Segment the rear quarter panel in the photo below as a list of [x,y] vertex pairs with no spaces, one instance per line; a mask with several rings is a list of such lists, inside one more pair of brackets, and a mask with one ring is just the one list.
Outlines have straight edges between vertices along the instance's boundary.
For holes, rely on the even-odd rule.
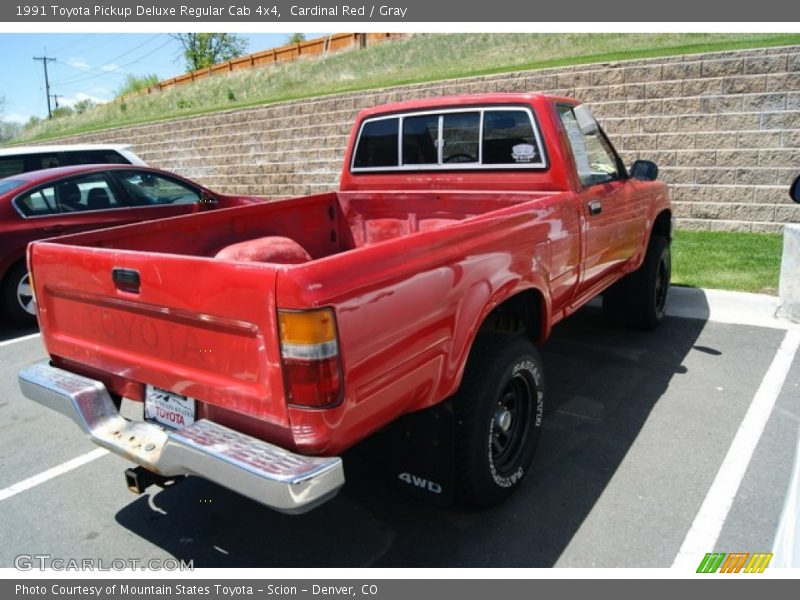
[[539,290],[545,302],[544,319],[550,312],[554,244],[562,264],[555,268],[560,272],[568,260],[578,262],[578,224],[571,193],[564,193],[474,218],[443,228],[359,249],[289,269],[278,274],[276,295],[279,308],[334,307],[336,315],[345,382],[344,399],[339,407],[323,411],[290,408],[291,427],[298,447],[314,453],[337,453],[405,413],[430,406],[450,396],[457,389],[472,342],[485,316],[499,303],[522,290]]

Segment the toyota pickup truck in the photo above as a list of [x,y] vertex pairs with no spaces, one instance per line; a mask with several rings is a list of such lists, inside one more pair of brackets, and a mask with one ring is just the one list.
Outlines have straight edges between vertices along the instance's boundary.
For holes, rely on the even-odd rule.
[[651,161],[636,161],[628,171],[588,107],[572,99],[535,94],[494,94],[417,100],[362,110],[349,138],[338,191],[88,232],[32,243],[28,249],[39,322],[49,359],[18,374],[25,396],[71,417],[96,443],[140,465],[127,472],[129,486],[138,493],[157,479],[199,475],[284,513],[304,512],[333,497],[344,483],[343,451],[392,424],[416,422],[398,435],[396,480],[434,495],[450,494],[457,501],[486,506],[496,505],[521,486],[530,468],[542,424],[545,395],[543,368],[536,346],[547,339],[554,325],[601,293],[605,311],[641,328],[653,328],[662,320],[669,287],[672,220],[667,191]]

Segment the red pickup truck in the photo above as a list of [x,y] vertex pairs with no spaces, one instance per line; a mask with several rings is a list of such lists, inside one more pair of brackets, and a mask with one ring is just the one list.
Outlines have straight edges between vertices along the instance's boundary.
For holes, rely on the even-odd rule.
[[[495,505],[519,487],[531,464],[543,420],[544,372],[535,345],[547,339],[553,325],[602,292],[605,310],[638,326],[652,329],[662,319],[669,286],[672,221],[667,191],[651,161],[636,161],[629,172],[586,106],[571,99],[533,94],[492,94],[404,102],[361,111],[350,136],[339,191],[83,233],[30,244],[28,252],[40,325],[50,360],[20,372],[20,386],[27,397],[69,415],[97,443],[141,465],[128,473],[129,486],[137,492],[151,482],[148,472],[163,478],[198,474],[283,512],[303,512],[332,497],[345,482],[341,452],[406,415],[436,414],[439,424],[410,439],[435,448],[413,467],[399,468],[395,477],[435,495],[450,489],[457,500],[480,505]],[[442,481],[423,471],[439,454],[451,475]]]

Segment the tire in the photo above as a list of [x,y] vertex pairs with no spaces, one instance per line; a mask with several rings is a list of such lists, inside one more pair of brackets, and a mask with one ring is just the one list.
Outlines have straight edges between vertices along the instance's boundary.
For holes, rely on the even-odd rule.
[[34,310],[33,297],[29,292],[29,277],[25,263],[20,263],[10,268],[3,281],[1,293],[3,317],[8,321],[19,324],[33,324],[37,321],[35,313],[28,310]]
[[669,240],[662,235],[653,235],[651,239],[643,262],[639,269],[629,274],[606,291],[603,296],[603,309],[610,317],[620,319],[632,326],[642,329],[651,330],[657,327],[664,318],[665,308],[669,292],[671,272],[671,257]]
[[487,507],[497,505],[519,488],[531,464],[539,438],[544,408],[544,384],[541,360],[534,346],[523,338],[506,334],[490,334],[477,338],[469,358],[461,386],[453,399],[456,417],[456,499],[460,502]]

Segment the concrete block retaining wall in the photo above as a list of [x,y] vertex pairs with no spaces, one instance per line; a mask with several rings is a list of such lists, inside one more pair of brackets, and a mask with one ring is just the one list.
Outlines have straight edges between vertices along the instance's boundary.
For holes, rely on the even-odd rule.
[[800,45],[618,62],[475,77],[330,96],[127,127],[69,137],[62,141],[131,143],[138,154],[151,165],[171,170],[223,192],[259,195],[277,198],[326,191],[336,188],[348,132],[359,109],[382,103],[406,99],[464,93],[546,91],[575,97],[589,103],[629,165],[636,158],[654,159],[660,166],[662,178],[670,184],[676,215],[682,228],[736,231],[779,232],[783,223],[800,222],[800,206],[791,202],[787,192],[789,183],[800,171]]

